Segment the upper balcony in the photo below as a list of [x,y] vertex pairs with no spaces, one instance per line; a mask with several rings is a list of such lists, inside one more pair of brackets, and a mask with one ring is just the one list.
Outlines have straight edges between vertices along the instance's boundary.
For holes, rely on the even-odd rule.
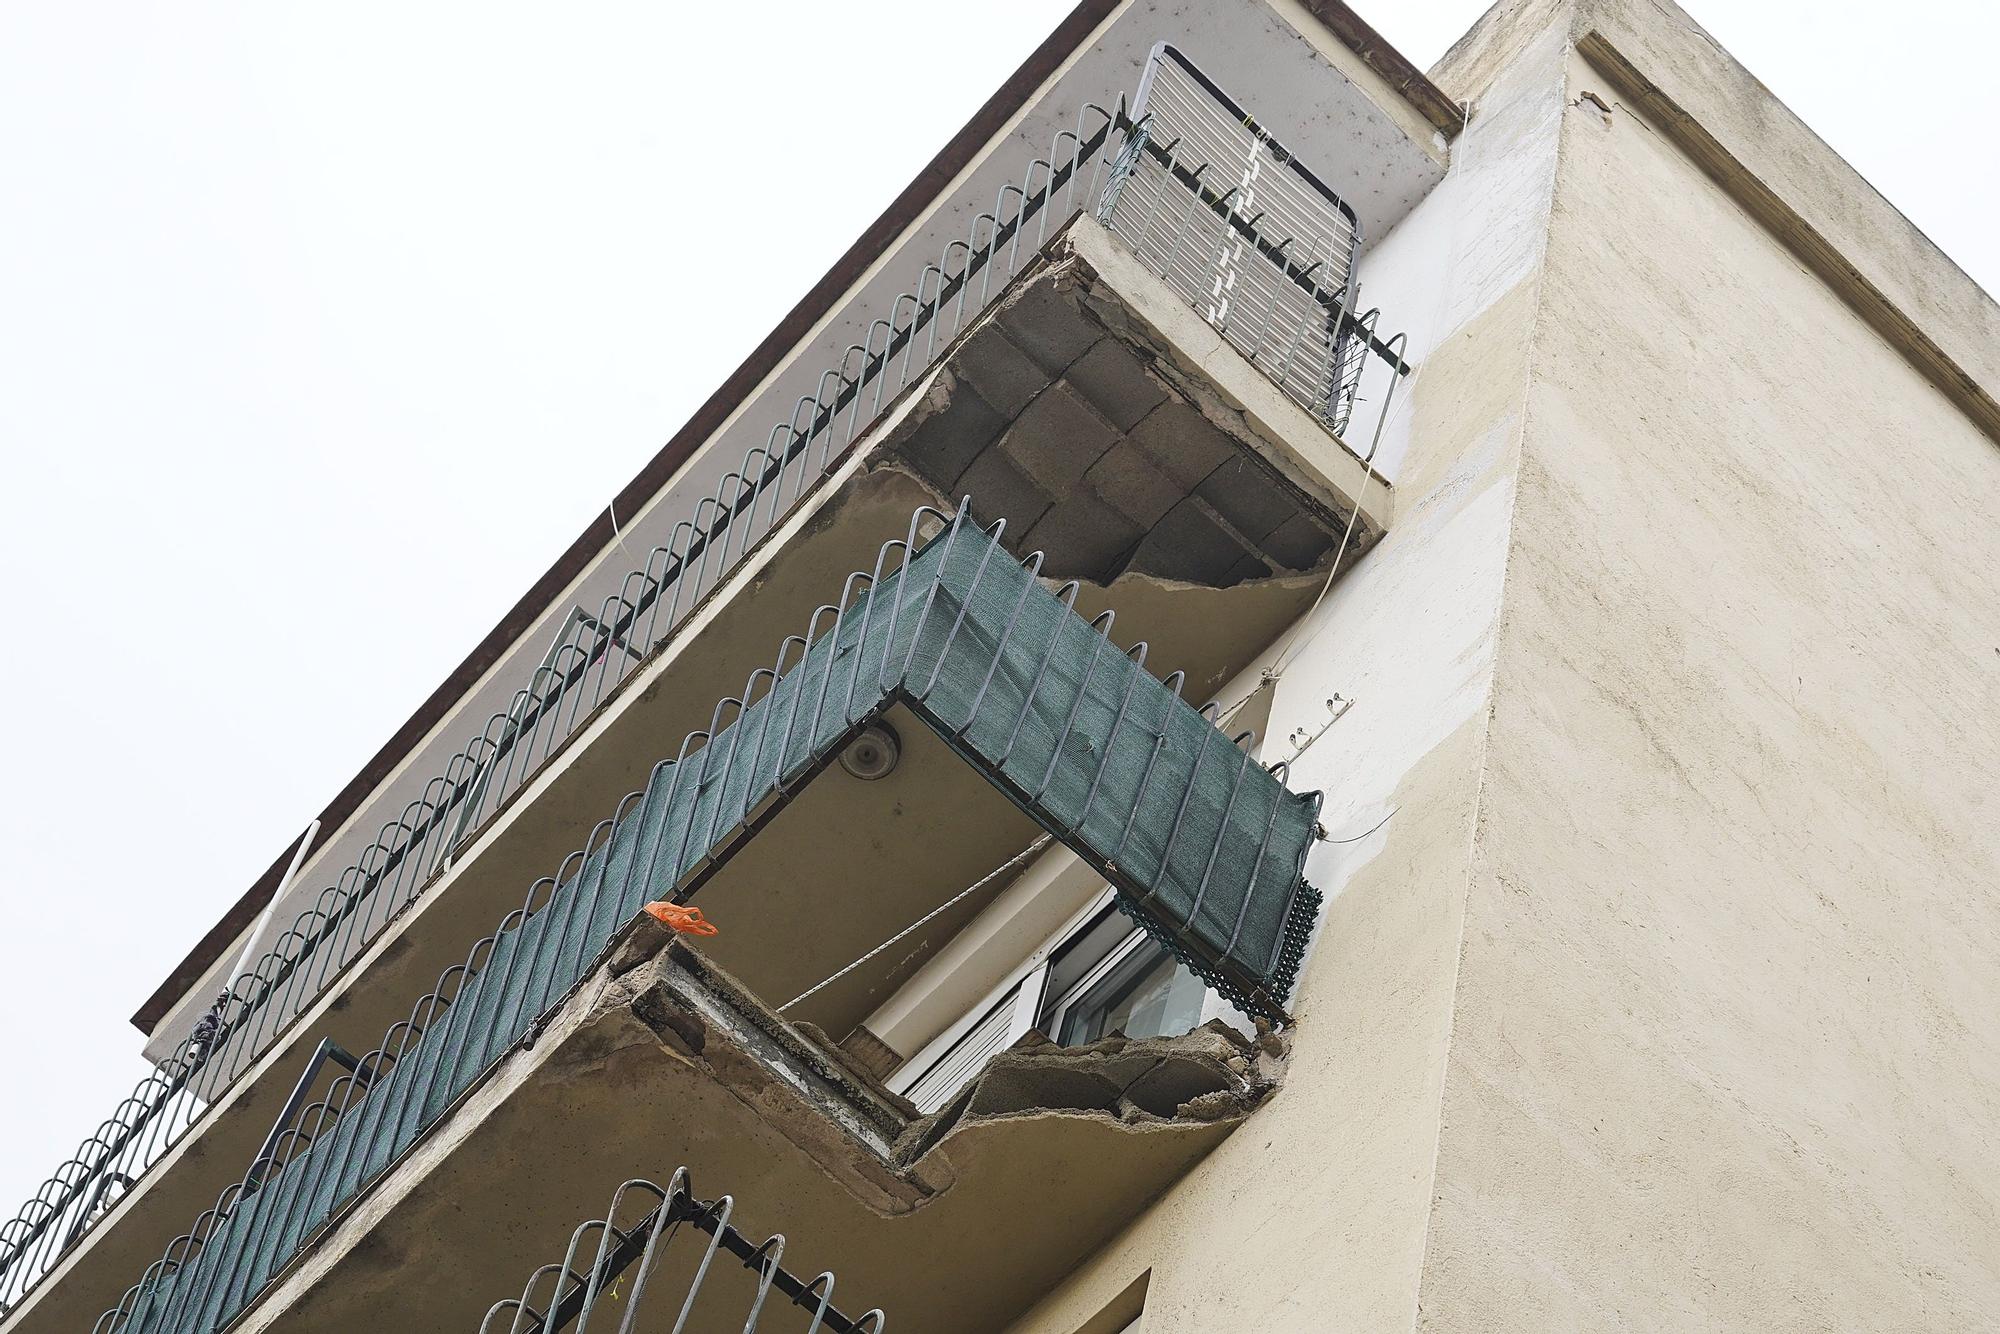
[[[1161,49],[1161,22],[1125,13],[1040,87],[1018,125],[967,167],[964,184],[917,221],[843,308],[656,496],[308,863],[260,939],[255,967],[223,986],[233,948],[193,984],[153,1034],[160,1068],[0,1236],[0,1299],[17,1308],[7,1328],[68,1328],[96,1317],[205,1212],[242,1185],[278,1127],[328,1090],[326,1054],[370,1053],[441,973],[464,965],[468,943],[517,907],[526,868],[559,866],[582,832],[655,771],[664,737],[725,732],[730,710],[784,675],[784,659],[742,688],[746,646],[817,643],[872,581],[884,529],[969,492],[982,521],[1002,520],[1005,548],[1070,585],[1068,606],[1177,672],[1177,692],[1204,699],[1263,648],[1389,523],[1390,487],[1368,464],[1408,366],[1402,345],[1359,300],[1364,235],[1388,228],[1443,171],[1437,146],[1363,76],[1311,47],[1263,5],[1196,16]],[[820,840],[760,839],[742,864],[773,858],[756,883],[704,891],[729,929],[711,952],[761,1004],[792,995],[1029,846],[1035,813],[964,765],[897,700],[883,716],[924,785],[904,795],[891,833],[874,804],[844,811],[831,795]],[[851,973],[794,1016],[837,1036],[857,1027],[1000,887],[993,885],[904,942],[891,971]],[[1364,144],[1353,160],[1303,164],[1179,51],[1257,88],[1272,123],[1312,125],[1332,113]],[[1108,93],[1121,59],[1147,68],[1131,104]],[[758,885],[840,887],[762,903]],[[826,570],[863,572],[830,604]],[[1247,1004],[1260,984],[1230,973]]]

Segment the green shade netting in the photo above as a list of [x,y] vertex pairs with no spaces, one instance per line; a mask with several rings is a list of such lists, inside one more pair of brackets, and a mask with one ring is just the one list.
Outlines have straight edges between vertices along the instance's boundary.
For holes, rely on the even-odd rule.
[[650,900],[673,894],[746,833],[751,817],[817,772],[856,731],[894,704],[903,704],[1007,796],[1111,880],[1126,911],[1201,976],[1245,1009],[1281,1018],[1319,899],[1301,873],[1315,830],[1318,795],[1296,795],[1060,599],[963,512],[895,572],[849,582],[863,590],[758,678],[769,688],[747,704],[725,700],[726,726],[692,736],[594,835],[579,868],[527,916],[514,915],[387,1036],[375,1083],[336,1118],[311,1112],[301,1123],[311,1147],[268,1171],[185,1266],[153,1274],[129,1300],[127,1319],[99,1322],[104,1333],[192,1334],[218,1329],[270,1280],[312,1233],[388,1166],[580,979],[618,927]]

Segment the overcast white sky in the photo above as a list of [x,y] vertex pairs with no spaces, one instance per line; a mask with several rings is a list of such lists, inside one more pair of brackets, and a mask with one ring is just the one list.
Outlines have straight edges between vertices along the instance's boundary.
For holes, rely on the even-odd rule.
[[[1071,0],[956,5],[910,0],[774,5],[341,3],[0,3],[0,697],[11,702],[0,769],[0,1032],[11,1073],[0,1101],[0,1220],[97,1125],[142,1072],[128,1015],[184,952],[1057,21]],[[1697,18],[1978,280],[2000,286],[2000,170],[1991,146],[2000,7],[1933,0],[1685,0]],[[1420,65],[1429,65],[1484,7],[1478,0],[1357,0],[1363,14]]]

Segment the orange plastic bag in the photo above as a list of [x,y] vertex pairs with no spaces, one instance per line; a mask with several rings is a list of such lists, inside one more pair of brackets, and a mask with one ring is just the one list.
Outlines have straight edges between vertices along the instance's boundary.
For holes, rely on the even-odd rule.
[[683,906],[666,901],[655,901],[645,905],[644,911],[658,921],[677,932],[705,937],[718,935],[718,927],[706,920],[700,908]]

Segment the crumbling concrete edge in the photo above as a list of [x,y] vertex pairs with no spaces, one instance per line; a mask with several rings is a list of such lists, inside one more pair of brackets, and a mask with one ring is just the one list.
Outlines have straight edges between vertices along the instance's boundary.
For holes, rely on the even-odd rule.
[[1112,1132],[1146,1134],[1238,1124],[1263,1104],[1281,1081],[1288,1039],[1265,1030],[1253,1041],[1217,1021],[1180,1037],[1134,1040],[1118,1034],[1085,1046],[1061,1047],[1035,1032],[1000,1054],[940,1110],[927,1116],[887,1090],[816,1030],[788,1023],[714,963],[642,913],[618,933],[604,966],[610,979],[596,994],[594,1011],[629,1010],[673,1055],[698,1067],[755,1112],[875,1213],[892,1217],[917,1211],[955,1184],[954,1148],[992,1121],[1052,1116],[1100,1120]]
[[[998,298],[954,336],[926,373],[903,390],[863,445],[865,470],[895,469],[925,482],[915,469],[899,461],[896,451],[929,419],[947,408],[959,386],[954,367],[959,353],[1028,292],[1047,281],[1109,334],[1147,358],[1147,371],[1243,449],[1302,509],[1316,513],[1333,533],[1355,519],[1347,557],[1360,554],[1385,535],[1393,509],[1393,486],[1348,444],[1300,407],[1183,303],[1095,219],[1083,213],[1064,224],[1021,269]],[[1210,511],[1211,521],[1228,528],[1227,519]],[[956,503],[956,496],[939,496],[940,504]],[[1257,545],[1239,536],[1246,550]]]
[[976,1131],[980,1122],[1061,1115],[1097,1118],[1132,1133],[1170,1131],[1177,1125],[1240,1124],[1279,1087],[1290,1040],[1261,1024],[1257,1040],[1247,1039],[1218,1019],[1185,1035],[1134,1040],[1117,1033],[1090,1044],[1064,1048],[1034,1030],[991,1059],[978,1075],[936,1112],[911,1123],[897,1146],[898,1156],[916,1163],[950,1150],[954,1140]]

